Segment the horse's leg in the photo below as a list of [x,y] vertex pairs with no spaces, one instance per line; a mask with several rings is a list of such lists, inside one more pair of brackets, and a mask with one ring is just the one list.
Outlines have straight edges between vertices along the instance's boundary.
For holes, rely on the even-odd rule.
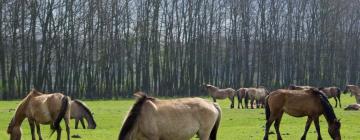
[[35,135],[35,128],[34,121],[32,119],[28,119],[28,121],[30,126],[32,138],[32,140],[36,140]]
[[230,108],[233,109],[234,107],[234,95],[233,97],[229,97],[229,98],[231,102]]
[[84,130],[85,128],[84,119],[82,118],[81,117],[80,121],[83,128]]
[[319,121],[319,117],[318,116],[314,118],[314,122],[318,136],[318,140],[322,140],[321,134],[320,131]]
[[335,103],[336,101],[335,108],[336,108],[338,103],[337,98],[335,95],[334,97]]
[[251,109],[254,109],[253,105],[254,101],[254,99],[251,99],[250,103],[251,107]]
[[256,104],[256,108],[260,108],[260,101],[259,100],[255,100]]
[[215,97],[211,97],[213,98],[213,102],[216,102],[216,98]]
[[78,128],[79,119],[77,118],[75,118],[75,129],[79,129]]
[[274,117],[273,119],[272,114],[269,119],[266,121],[265,130],[265,134],[263,139],[265,140],[269,140],[268,139],[269,130],[273,122],[274,122]]
[[69,118],[64,118],[65,124],[67,135],[67,140],[70,140],[70,133],[69,120],[70,122]]
[[340,93],[337,98],[338,98],[340,109],[341,107],[341,102],[340,97],[341,93]]
[[278,140],[282,140],[282,139],[279,128],[283,113],[284,112],[280,113],[280,115],[275,121],[274,126],[276,131],[277,137]]
[[240,103],[242,107],[242,97],[241,99],[240,95],[237,95],[238,103],[238,109],[240,109]]
[[57,134],[57,140],[61,140],[61,127],[59,126],[60,127],[56,130]]
[[37,135],[38,133],[39,140],[42,140],[41,132],[40,129],[41,131],[39,123],[36,123]]
[[307,120],[304,133],[302,137],[301,136],[301,140],[306,140],[306,136],[308,131],[313,119],[309,116]]

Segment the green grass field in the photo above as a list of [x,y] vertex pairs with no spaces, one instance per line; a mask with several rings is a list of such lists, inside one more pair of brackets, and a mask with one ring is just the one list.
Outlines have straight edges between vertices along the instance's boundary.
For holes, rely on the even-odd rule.
[[[117,139],[122,122],[127,112],[135,100],[126,99],[128,100],[93,101],[85,101],[87,104],[95,114],[95,119],[98,125],[95,130],[78,129],[74,130],[74,120],[71,121],[71,135],[77,134],[81,136],[81,139],[88,140],[108,140]],[[229,109],[229,100],[218,100],[218,101],[222,108],[223,114],[218,135],[218,139],[223,140],[235,140],[262,139],[264,132],[265,117],[264,113],[264,109]],[[345,111],[341,108],[336,108],[335,112],[338,118],[340,118],[342,123],[341,132],[342,138],[346,140],[355,140],[360,138],[360,112],[354,111]],[[296,118],[284,115],[280,126],[280,130],[282,133],[284,139],[300,139],[303,133],[306,121],[306,117],[302,118]],[[14,112],[8,110],[16,108],[19,101],[0,101],[0,140],[5,140],[10,138],[6,133],[6,129],[10,119]],[[28,122],[25,120],[22,126],[23,133],[22,140],[30,140],[31,138]],[[323,138],[326,140],[330,138],[327,132],[327,125],[323,115],[320,120],[321,124],[320,125]],[[342,102],[343,108],[347,105],[355,102],[355,99],[348,94],[346,95],[342,95]],[[42,125],[42,134],[44,139],[49,139],[49,134],[50,130],[49,125]],[[316,139],[317,135],[316,134],[314,125],[312,123],[307,138],[311,140]],[[270,139],[276,139],[276,135],[270,135]],[[62,139],[66,139],[64,130],[62,134]],[[50,139],[56,139],[56,133]],[[330,99],[330,103],[334,104],[334,100]],[[272,126],[271,131],[274,132],[274,127]]]

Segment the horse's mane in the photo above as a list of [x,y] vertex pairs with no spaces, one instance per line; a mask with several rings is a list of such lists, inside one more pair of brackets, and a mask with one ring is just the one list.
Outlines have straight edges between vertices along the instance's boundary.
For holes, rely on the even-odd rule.
[[328,121],[334,121],[332,120],[337,119],[333,109],[330,103],[329,102],[327,97],[320,91],[316,89],[312,89],[320,98],[321,103],[324,109],[324,114]]
[[154,98],[148,96],[144,93],[142,92],[138,92],[134,94],[137,98],[137,100],[134,104],[129,113],[121,129],[118,140],[124,140],[129,132],[132,130],[140,114],[143,105],[148,99],[153,100]]
[[89,114],[89,115],[91,119],[91,120],[95,125],[96,127],[96,123],[90,110],[83,102],[77,99],[76,99],[72,101],[74,101],[74,102],[84,109],[87,114]]

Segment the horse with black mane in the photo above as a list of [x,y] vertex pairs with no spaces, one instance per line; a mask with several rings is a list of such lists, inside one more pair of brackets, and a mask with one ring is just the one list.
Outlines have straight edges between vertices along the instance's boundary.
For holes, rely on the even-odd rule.
[[138,99],[137,100],[131,109],[122,126],[118,139],[121,140],[190,140],[194,135],[198,134],[200,140],[216,140],[217,131],[219,126],[221,115],[221,109],[216,103],[212,103],[204,99],[198,98],[184,98],[168,100],[162,100],[151,97],[141,92],[135,93]]
[[77,99],[71,101],[71,113],[70,117],[71,119],[75,119],[75,129],[78,129],[79,120],[82,126],[84,130],[85,128],[84,119],[84,117],[87,122],[88,126],[87,128],[90,129],[95,129],[96,127],[96,123],[94,119],[93,115],[90,110],[85,103]]
[[266,119],[266,126],[264,140],[268,140],[268,136],[270,127],[275,120],[274,125],[276,132],[278,140],[282,140],[281,135],[279,130],[280,122],[284,112],[292,116],[297,117],[302,117],[307,116],[308,118],[306,124],[304,133],[301,138],[301,140],[305,140],[308,131],[312,121],[314,122],[318,136],[318,140],[322,139],[320,132],[319,119],[320,114],[324,116],[328,124],[328,131],[332,139],[341,140],[340,130],[341,122],[337,119],[333,109],[324,93],[315,88],[304,90],[288,90],[280,89],[270,93],[270,94],[266,99],[266,105],[265,109]]

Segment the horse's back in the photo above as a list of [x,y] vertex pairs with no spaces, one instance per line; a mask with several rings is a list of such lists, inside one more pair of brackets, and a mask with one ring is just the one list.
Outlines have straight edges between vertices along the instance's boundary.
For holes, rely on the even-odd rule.
[[175,139],[173,138],[182,139],[189,139],[198,132],[201,128],[208,127],[210,131],[215,122],[219,113],[215,107],[214,104],[204,99],[198,98],[181,98],[183,99],[165,100],[158,100],[145,103],[142,110],[142,114],[140,122],[146,122],[146,124],[141,125],[144,132],[150,133],[159,134],[159,139]]
[[30,116],[38,122],[42,124],[47,124],[51,122],[56,118],[61,108],[62,102],[61,98],[65,96],[60,93],[56,93],[52,94],[45,94],[31,98],[29,102],[29,107],[28,105],[29,110],[28,115]]
[[309,90],[285,90],[281,89],[270,93],[269,97],[268,98],[268,103],[270,107],[270,110],[281,110],[292,116],[299,117],[305,116],[309,115],[313,113],[317,113],[321,114],[322,113],[322,109],[319,97],[313,93],[309,92]]

